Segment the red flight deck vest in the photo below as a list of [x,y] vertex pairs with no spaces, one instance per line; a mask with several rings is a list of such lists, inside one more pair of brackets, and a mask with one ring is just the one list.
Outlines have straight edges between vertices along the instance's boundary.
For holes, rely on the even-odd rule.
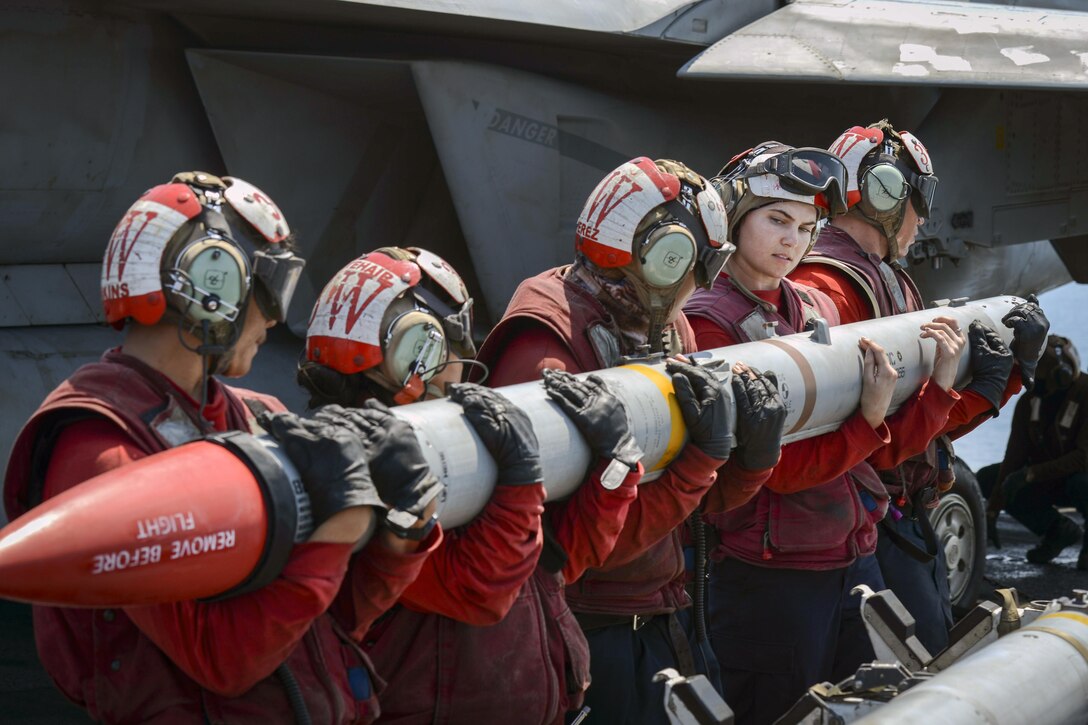
[[[796,569],[834,569],[848,566],[858,557],[874,553],[877,539],[876,525],[886,510],[888,495],[873,469],[865,462],[831,481],[796,493],[779,494],[763,486],[752,500],[732,511],[706,515],[707,520],[717,528],[721,544],[718,553],[760,566]],[[759,340],[752,332],[764,329],[761,322],[776,322],[775,334],[782,336],[803,331],[793,325],[817,316],[825,317],[831,325],[838,324],[838,315],[831,300],[821,292],[783,279],[783,301],[789,315],[759,305],[742,294],[724,274],[718,278],[711,290],[698,290],[685,307],[686,315],[708,318],[740,342]],[[858,490],[866,490],[877,504],[875,511],[867,511]]]
[[[120,610],[34,606],[34,625],[40,660],[60,689],[98,720],[116,723],[194,723],[281,722],[294,716],[283,685],[275,675],[265,678],[240,697],[225,697],[206,690],[186,675]],[[64,424],[94,416],[112,421],[145,453],[154,454],[202,435],[163,375],[136,359],[111,349],[98,362],[83,366],[50,394],[20,432],[10,457],[4,487],[7,516],[13,519],[41,502],[42,487],[55,438]],[[286,662],[299,685],[313,723],[369,722],[377,713],[377,700],[372,689],[366,701],[354,701],[347,670],[367,662],[361,651],[337,631],[327,614],[315,621]],[[223,385],[228,401],[230,430],[250,430],[254,417],[246,402],[275,413],[286,409],[276,398]]]
[[538,566],[520,591],[508,614],[496,624],[480,628],[435,614],[417,612],[399,605],[378,619],[361,642],[380,672],[395,673],[381,694],[382,722],[392,725],[450,725],[458,723],[517,723],[527,725],[562,724],[565,712],[581,707],[585,690],[589,685],[589,652],[585,638],[564,598],[561,577]]
[[[499,357],[509,341],[527,326],[540,325],[550,330],[566,343],[580,369],[572,372],[587,372],[617,365],[620,356],[619,335],[606,309],[594,296],[565,276],[569,266],[546,271],[521,283],[515,292],[502,319],[489,335],[476,359],[490,365]],[[576,582],[566,586],[566,598],[572,610],[581,613],[626,615],[667,613],[691,605],[683,586],[685,569],[680,526],[635,559],[623,565],[609,570],[590,569]],[[670,354],[696,350],[694,334],[685,317],[681,314],[669,329]]]

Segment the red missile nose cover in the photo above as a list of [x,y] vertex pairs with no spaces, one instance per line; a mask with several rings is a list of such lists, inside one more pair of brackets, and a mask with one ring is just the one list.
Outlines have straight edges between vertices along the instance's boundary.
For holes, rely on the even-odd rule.
[[214,596],[240,584],[257,566],[265,545],[268,525],[261,488],[246,464],[224,447],[205,441],[174,448],[96,477],[41,504],[0,531],[0,597],[36,603],[69,606],[117,606],[181,601]]

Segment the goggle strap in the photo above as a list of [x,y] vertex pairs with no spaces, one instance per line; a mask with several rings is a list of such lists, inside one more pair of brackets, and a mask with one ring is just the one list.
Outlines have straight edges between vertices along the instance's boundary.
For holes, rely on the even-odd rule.
[[469,327],[470,312],[472,305],[472,298],[467,299],[464,305],[457,311],[443,301],[434,293],[420,286],[416,286],[412,291],[416,299],[438,315],[442,321],[447,337],[454,342],[460,342],[472,335]]

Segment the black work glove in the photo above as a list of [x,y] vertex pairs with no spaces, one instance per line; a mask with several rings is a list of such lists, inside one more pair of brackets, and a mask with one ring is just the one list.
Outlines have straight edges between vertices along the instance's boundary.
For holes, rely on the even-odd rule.
[[544,388],[549,396],[578,429],[596,455],[623,463],[631,470],[635,470],[643,454],[631,433],[626,408],[620,399],[613,394],[603,379],[595,374],[582,379],[564,371],[545,369],[543,373]]
[[1006,506],[1014,502],[1016,498],[1029,484],[1027,480],[1027,467],[1017,470],[1007,475],[1001,485],[1004,493],[1004,499]]
[[773,371],[762,374],[754,370],[747,370],[733,376],[732,386],[737,408],[737,448],[734,453],[736,463],[746,470],[761,470],[773,467],[778,462],[787,411],[779,393],[777,378]]
[[1002,395],[1013,367],[1014,362],[1012,354],[999,335],[991,328],[975,320],[970,323],[968,333],[970,357],[969,361],[972,379],[966,390],[971,390],[983,396],[993,406],[995,416],[1000,408]]
[[366,453],[361,442],[351,427],[331,420],[307,419],[285,412],[275,414],[262,413],[257,421],[279,445],[294,465],[308,494],[316,527],[341,510],[356,506],[372,506],[384,509],[384,505],[368,471]]
[[722,388],[721,382],[706,368],[675,360],[668,360],[666,370],[671,374],[674,391],[684,419],[690,442],[711,458],[725,460],[730,456],[732,432],[729,417],[729,401]]
[[1028,296],[1027,301],[1016,306],[1002,318],[1003,324],[1014,330],[1014,337],[1010,347],[1020,368],[1021,378],[1025,389],[1031,390],[1034,385],[1035,371],[1046,341],[1050,325],[1049,321],[1038,304],[1038,298],[1033,294]]
[[463,407],[465,417],[480,438],[497,465],[497,485],[527,485],[541,482],[543,478],[538,441],[528,416],[523,411],[497,392],[488,388],[472,383],[459,383],[448,386],[449,398]]
[[442,484],[431,472],[410,423],[396,417],[382,402],[370,399],[360,408],[342,408],[336,405],[324,406],[314,417],[323,419],[342,420],[353,426],[369,462],[369,469],[381,498],[389,508],[408,513],[417,518],[421,518],[428,504],[441,492]]

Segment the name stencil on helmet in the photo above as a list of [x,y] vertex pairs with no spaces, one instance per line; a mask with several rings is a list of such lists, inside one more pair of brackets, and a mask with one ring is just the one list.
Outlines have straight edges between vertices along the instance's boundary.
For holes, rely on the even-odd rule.
[[[378,254],[371,254],[369,259],[356,259],[333,278],[326,287],[313,311],[307,333],[308,338],[333,338],[353,341],[380,351],[381,324],[383,316],[391,302],[419,280],[419,270],[414,263],[396,261]],[[374,257],[385,258],[390,266],[386,267],[373,261]],[[402,266],[403,271],[393,271]]]
[[[630,261],[634,234],[639,223],[651,210],[675,197],[679,190],[679,181],[670,175],[661,174],[649,159],[641,158],[622,165],[599,183],[590,196],[590,201],[583,209],[576,226],[577,239],[580,245],[585,245],[587,254],[596,263],[605,266],[622,266]],[[643,167],[643,163],[653,167],[657,181]]]
[[[199,213],[200,207],[186,186],[178,184],[161,187],[132,205],[112,233],[103,262],[101,274],[101,290],[103,299],[108,301],[158,292],[161,288],[160,263],[165,246],[182,225]],[[166,205],[168,201],[174,201],[178,208]]]

